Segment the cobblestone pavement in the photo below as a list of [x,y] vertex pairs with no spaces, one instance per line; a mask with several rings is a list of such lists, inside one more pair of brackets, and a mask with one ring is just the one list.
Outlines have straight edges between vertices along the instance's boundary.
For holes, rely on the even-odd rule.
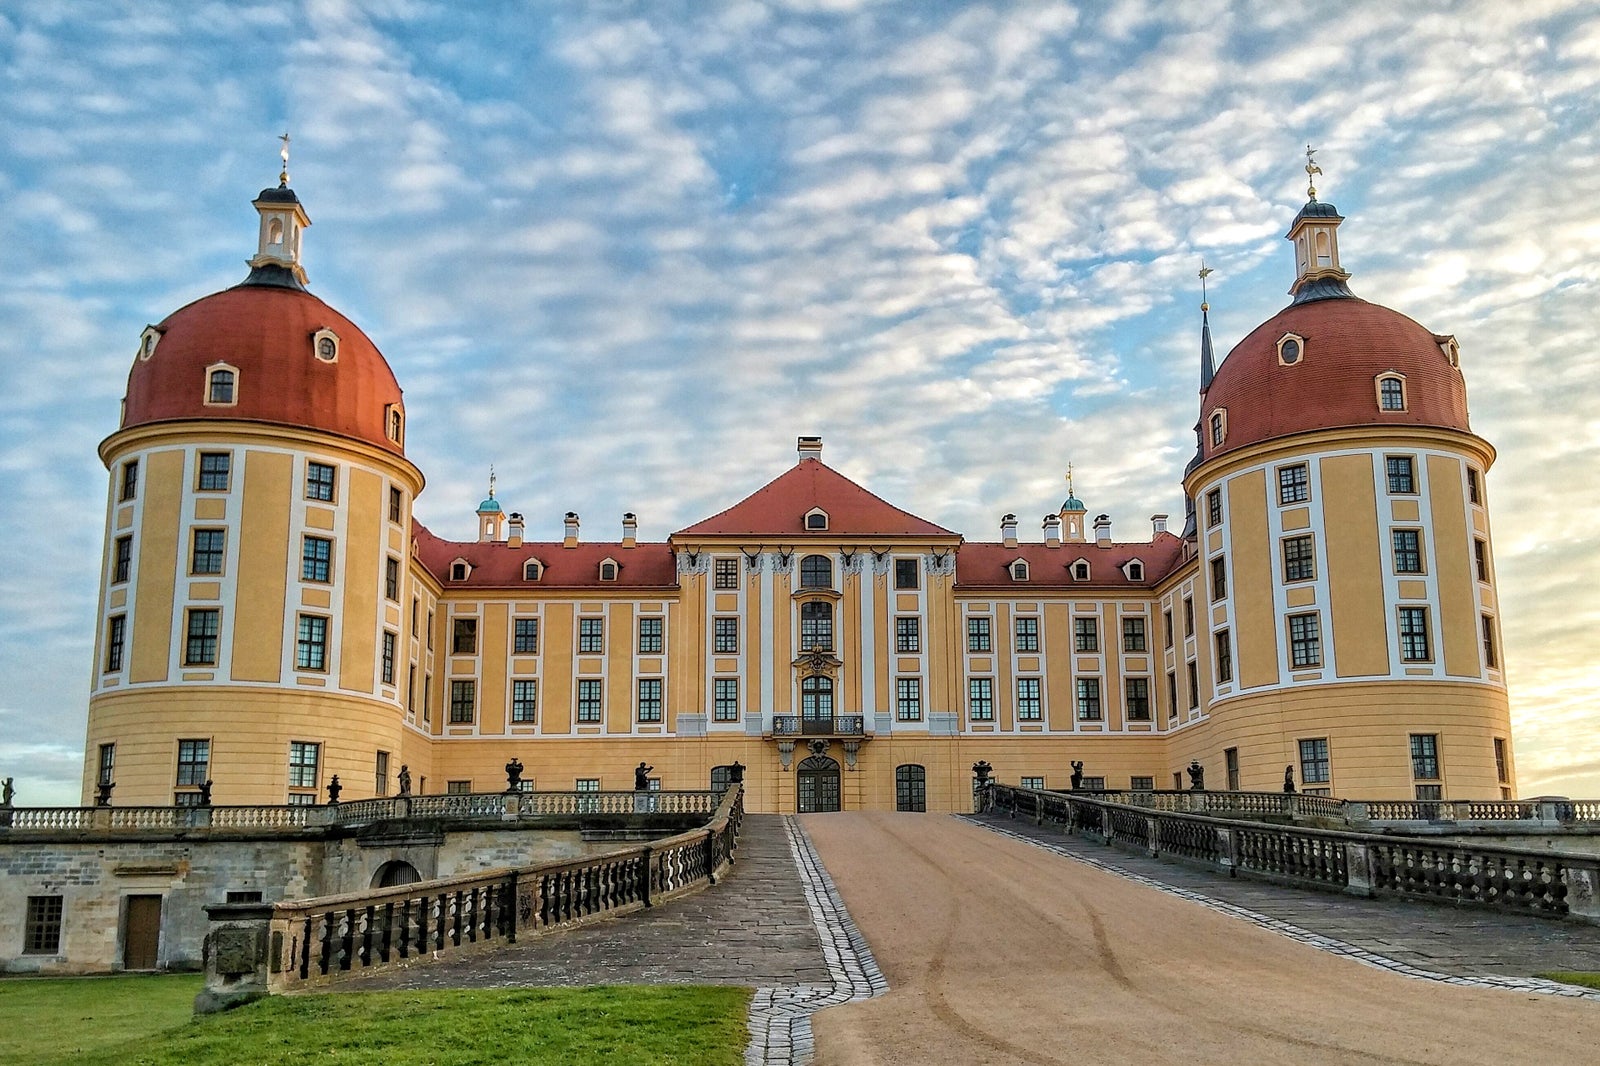
[[1600,971],[1600,928],[1468,906],[1459,907],[1392,899],[1369,899],[1263,883],[1138,854],[1000,815],[985,815],[969,819],[992,830],[1023,839],[1061,855],[1176,894],[1275,931],[1312,946],[1410,976],[1600,1000],[1600,994],[1531,978],[1537,971]]

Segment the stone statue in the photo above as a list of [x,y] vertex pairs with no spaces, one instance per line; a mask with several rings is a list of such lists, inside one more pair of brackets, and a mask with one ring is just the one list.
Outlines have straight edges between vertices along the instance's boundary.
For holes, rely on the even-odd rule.
[[647,791],[649,787],[649,775],[655,768],[641,761],[634,771],[634,791]]
[[213,782],[210,778],[201,783],[199,787],[199,806],[208,807],[212,805],[212,796]]
[[973,765],[972,770],[975,776],[975,787],[980,788],[988,786],[993,770],[992,765],[986,760],[981,760]]
[[524,764],[514,756],[504,767],[507,777],[507,786],[506,790],[508,793],[520,791],[521,779],[524,768]]
[[11,777],[6,777],[0,783],[0,805],[8,806],[12,806],[14,795],[14,779]]
[[1190,778],[1190,790],[1205,791],[1204,776],[1204,766],[1197,760],[1192,760],[1186,771]]
[[744,780],[745,766],[737,760],[729,766],[729,779],[731,784],[742,784]]
[[1294,777],[1294,768],[1292,763],[1285,767],[1283,786],[1284,793],[1292,793],[1296,792],[1296,787]]
[[331,778],[327,786],[328,798],[328,805],[333,806],[338,805],[340,793],[342,792],[342,786],[338,775],[334,774]]
[[115,787],[113,782],[107,782],[96,785],[95,805],[99,807],[107,807],[111,806],[111,791]]
[[1071,789],[1074,791],[1080,790],[1083,777],[1084,761],[1072,761],[1070,765],[1072,769],[1071,780]]
[[412,787],[412,778],[409,770],[408,765],[402,764],[398,774],[398,782],[399,794],[403,796],[410,796]]

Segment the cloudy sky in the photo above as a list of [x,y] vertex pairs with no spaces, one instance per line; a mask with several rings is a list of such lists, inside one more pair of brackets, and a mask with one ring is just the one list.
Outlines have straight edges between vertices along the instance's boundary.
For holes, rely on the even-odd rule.
[[726,506],[791,464],[796,434],[822,433],[827,462],[895,502],[970,537],[993,538],[1002,512],[1039,516],[1059,506],[1068,461],[1080,496],[1133,539],[1153,512],[1183,513],[1179,482],[1197,406],[1198,265],[1205,256],[1219,352],[1283,305],[1293,266],[1283,233],[1304,198],[1303,147],[1318,145],[1322,194],[1347,216],[1340,244],[1353,289],[1460,339],[1475,429],[1501,450],[1490,485],[1522,792],[1600,796],[1600,421],[1594,309],[1600,302],[1600,12],[1579,3],[963,3],[821,0],[544,3],[2,0],[0,21],[0,544],[0,774],[18,777],[21,803],[76,803],[107,477],[95,447],[113,428],[139,331],[184,303],[241,280],[255,241],[254,193],[276,180],[279,132],[293,133],[292,183],[314,219],[305,250],[312,289],[366,328],[407,390],[410,453],[430,478],[417,512],[440,535],[467,538],[493,462],[506,507],[527,513],[532,537],[558,538],[563,511],[581,512],[586,535],[611,538],[630,509],[653,540]]

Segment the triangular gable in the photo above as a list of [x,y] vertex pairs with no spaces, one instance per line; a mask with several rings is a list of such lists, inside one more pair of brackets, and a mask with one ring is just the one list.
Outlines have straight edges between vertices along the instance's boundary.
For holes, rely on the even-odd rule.
[[817,460],[807,458],[732,507],[680,531],[673,536],[718,535],[804,536],[804,516],[817,508],[828,514],[827,536],[953,536],[957,535],[892,505]]

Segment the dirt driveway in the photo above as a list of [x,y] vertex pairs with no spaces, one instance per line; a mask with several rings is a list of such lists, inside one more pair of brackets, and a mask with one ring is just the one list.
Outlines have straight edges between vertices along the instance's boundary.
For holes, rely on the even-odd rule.
[[801,820],[891,986],[885,997],[826,1010],[813,1018],[819,1064],[1062,1064],[1297,1064],[1429,1063],[1562,1066],[1600,1063],[1600,1003],[1446,985],[1391,974],[1299,944],[1245,923],[945,816],[867,812],[808,816]]

